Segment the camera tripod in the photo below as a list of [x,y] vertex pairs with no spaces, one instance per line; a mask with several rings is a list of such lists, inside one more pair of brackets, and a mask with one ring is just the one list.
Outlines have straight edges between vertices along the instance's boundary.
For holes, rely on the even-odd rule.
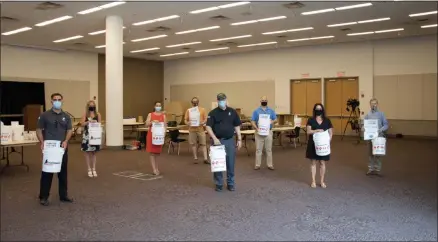
[[[348,126],[350,124],[353,130],[357,132],[358,138],[357,143],[360,143],[361,139],[360,128],[360,124],[359,119],[360,121],[360,110],[357,106],[357,108],[352,108],[347,122],[345,125],[344,130],[341,139],[342,141],[344,137]],[[355,122],[356,120],[357,122],[357,123]]]

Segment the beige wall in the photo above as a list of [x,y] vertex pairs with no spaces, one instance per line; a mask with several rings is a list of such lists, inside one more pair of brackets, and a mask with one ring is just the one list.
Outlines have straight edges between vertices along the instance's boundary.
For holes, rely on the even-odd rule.
[[[153,61],[131,58],[124,58],[123,65],[123,79],[124,83],[123,88],[123,100],[124,117],[132,116],[133,117],[137,117],[141,115],[145,117],[153,108],[154,101],[163,101],[163,62]],[[99,111],[105,120],[106,103],[105,84],[105,55],[99,55],[98,60],[98,80],[99,102]]]

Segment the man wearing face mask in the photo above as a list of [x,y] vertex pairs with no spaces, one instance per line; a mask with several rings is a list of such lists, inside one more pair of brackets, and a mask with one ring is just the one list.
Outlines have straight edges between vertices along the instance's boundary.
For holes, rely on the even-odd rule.
[[[235,109],[231,108],[227,106],[227,98],[225,94],[221,93],[217,95],[218,107],[212,110],[208,116],[206,129],[212,140],[214,145],[224,145],[226,154],[227,189],[230,191],[235,191],[234,171],[236,150],[236,143],[233,138],[235,133],[237,136],[237,149],[241,149],[241,139],[242,141],[240,130],[241,121]],[[214,180],[216,187],[216,191],[222,191],[223,187],[223,176],[222,172],[214,172]]]
[[204,126],[206,123],[207,117],[206,112],[204,108],[199,107],[199,98],[195,97],[191,99],[192,108],[188,109],[185,114],[185,122],[189,127],[189,142],[192,147],[193,155],[194,155],[195,163],[196,165],[198,162],[198,158],[197,156],[198,152],[198,148],[198,143],[203,153],[204,163],[209,164],[207,156],[206,139],[206,135],[204,130]]
[[[255,135],[256,149],[255,170],[259,170],[261,165],[262,156],[263,148],[265,148],[266,154],[267,166],[269,170],[274,170],[272,154],[272,149],[273,137],[272,128],[274,123],[276,119],[276,114],[274,110],[268,107],[268,101],[266,96],[262,96],[260,100],[261,106],[254,111],[252,115],[251,122],[252,126],[256,131]],[[266,126],[267,122],[269,122],[269,126]],[[267,129],[262,131],[259,129]]]
[[[388,122],[383,112],[379,111],[378,108],[378,101],[375,97],[370,100],[370,105],[371,109],[369,113],[363,118],[366,119],[374,119],[378,121],[378,128],[379,128],[378,132],[379,137],[384,137],[384,133],[388,130]],[[382,166],[381,161],[379,156],[377,156],[373,155],[372,150],[372,145],[371,140],[368,145],[369,147],[369,159],[368,170],[367,175],[380,175],[381,168]]]
[[[59,197],[61,202],[68,203],[73,203],[72,199],[68,197],[67,190],[67,175],[68,153],[68,143],[72,135],[72,123],[70,117],[62,109],[63,96],[59,93],[55,93],[51,95],[52,108],[49,110],[41,114],[38,120],[37,136],[41,144],[41,149],[44,150],[44,141],[49,140],[60,141],[62,146],[65,150],[62,160],[61,170],[58,174],[59,188]],[[40,186],[40,192],[39,197],[41,205],[45,206],[49,205],[48,199],[52,183],[53,173],[48,173],[43,171],[41,175]]]

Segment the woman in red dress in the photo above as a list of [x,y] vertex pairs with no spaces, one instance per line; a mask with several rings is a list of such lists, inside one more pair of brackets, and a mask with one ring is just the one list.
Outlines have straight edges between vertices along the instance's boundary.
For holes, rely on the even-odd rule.
[[150,161],[152,166],[153,172],[154,175],[158,175],[160,174],[156,163],[156,156],[158,156],[161,154],[163,145],[153,145],[152,142],[152,124],[155,123],[163,122],[165,130],[167,130],[167,123],[165,115],[162,110],[162,106],[161,102],[156,101],[158,102],[155,102],[154,112],[148,114],[146,122],[146,126],[150,129],[149,130],[147,134],[146,145],[146,150],[150,155]]

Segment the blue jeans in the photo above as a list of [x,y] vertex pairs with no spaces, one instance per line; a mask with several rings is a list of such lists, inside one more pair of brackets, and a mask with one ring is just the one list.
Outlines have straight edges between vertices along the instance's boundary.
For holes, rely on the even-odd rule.
[[[236,144],[234,138],[233,138],[225,140],[226,139],[220,139],[221,144],[225,146],[226,155],[227,183],[228,186],[234,186],[234,170],[235,164]],[[223,186],[223,172],[214,172],[213,175],[215,185],[219,186]]]

